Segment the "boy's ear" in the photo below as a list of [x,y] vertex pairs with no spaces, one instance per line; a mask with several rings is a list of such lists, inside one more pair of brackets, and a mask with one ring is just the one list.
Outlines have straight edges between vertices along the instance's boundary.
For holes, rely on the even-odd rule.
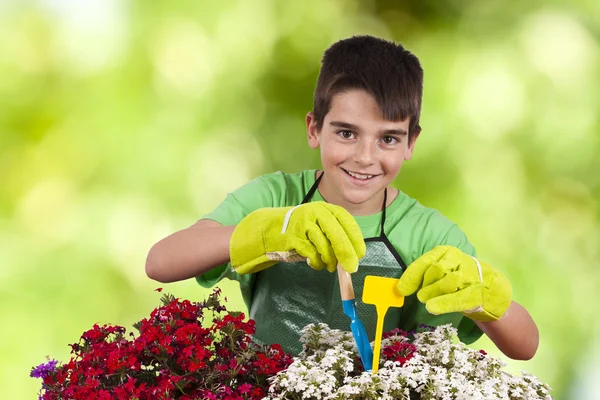
[[317,128],[313,112],[307,113],[305,120],[306,124],[307,132],[308,143],[311,148],[315,149],[319,148],[319,135],[320,133]]
[[408,146],[407,152],[405,153],[404,160],[411,160],[413,155],[415,144],[421,132],[421,128],[419,126],[412,135]]

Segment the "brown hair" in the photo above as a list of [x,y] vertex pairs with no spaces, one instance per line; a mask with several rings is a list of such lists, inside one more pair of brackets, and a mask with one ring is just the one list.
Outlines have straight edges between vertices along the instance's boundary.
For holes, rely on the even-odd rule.
[[409,127],[409,139],[420,130],[419,121],[422,101],[423,79],[423,70],[417,57],[398,44],[371,36],[354,36],[335,43],[324,52],[314,95],[313,113],[317,129],[322,130],[325,116],[330,110],[332,98],[337,94],[352,89],[361,89],[371,94],[377,102],[385,119],[392,121],[400,121],[410,118]]

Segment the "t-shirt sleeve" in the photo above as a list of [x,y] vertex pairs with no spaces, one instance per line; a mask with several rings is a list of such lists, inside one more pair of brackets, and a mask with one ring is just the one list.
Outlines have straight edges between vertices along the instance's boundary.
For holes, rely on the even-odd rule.
[[[456,247],[465,253],[476,258],[476,251],[473,245],[469,241],[466,235],[457,225],[453,224],[442,239],[440,243],[435,245],[448,245]],[[463,317],[458,326],[458,335],[461,341],[467,344],[471,344],[480,338],[483,333],[479,327],[470,319],[466,317]]]
[[[274,199],[272,187],[264,177],[258,177],[233,192],[228,194],[224,200],[215,210],[201,218],[213,220],[225,226],[232,226],[236,225],[245,217],[252,212],[260,208],[269,207],[274,207]],[[239,281],[241,286],[251,279],[250,275],[239,275],[232,270],[230,263],[226,263],[209,271],[195,278],[202,287],[210,288],[224,278],[227,278]]]
[[442,239],[441,238],[441,243],[435,245],[448,245],[456,247],[465,253],[471,256],[476,257],[476,251],[473,245],[469,241],[466,235],[457,225],[453,224]]
[[258,177],[233,192],[228,194],[224,201],[212,212],[202,217],[201,219],[208,219],[216,221],[225,226],[231,226],[236,225],[246,216],[259,208],[270,207],[274,207],[274,198],[271,186],[264,177]]

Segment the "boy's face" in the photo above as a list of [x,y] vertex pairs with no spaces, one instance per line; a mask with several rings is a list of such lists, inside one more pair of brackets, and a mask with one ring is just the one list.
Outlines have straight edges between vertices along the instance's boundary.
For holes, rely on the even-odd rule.
[[309,146],[315,149],[320,148],[322,165],[325,173],[318,190],[328,202],[342,206],[354,215],[368,215],[381,211],[384,190],[397,176],[405,160],[411,160],[418,133],[408,143],[409,119],[399,122],[394,122],[383,119],[381,111],[373,96],[363,90],[351,90],[333,96],[330,110],[325,117],[321,132],[317,130],[313,114],[309,112],[306,118]]

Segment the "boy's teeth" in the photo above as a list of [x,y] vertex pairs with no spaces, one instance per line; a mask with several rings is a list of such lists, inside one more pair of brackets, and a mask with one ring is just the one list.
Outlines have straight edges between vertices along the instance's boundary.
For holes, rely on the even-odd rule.
[[365,180],[370,178],[374,176],[372,175],[367,175],[359,174],[348,171],[347,171],[349,175],[358,179],[360,179]]

